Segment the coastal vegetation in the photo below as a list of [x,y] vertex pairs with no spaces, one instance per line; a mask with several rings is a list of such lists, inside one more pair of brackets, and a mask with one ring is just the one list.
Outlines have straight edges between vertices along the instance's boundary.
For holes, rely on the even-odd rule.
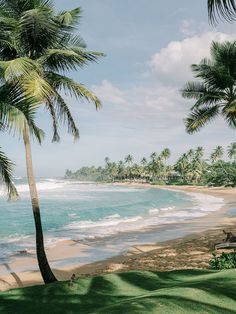
[[[74,172],[67,170],[65,174],[65,179],[72,179],[84,181],[111,182],[135,182],[157,184],[172,184],[183,185],[187,184],[194,185],[225,186],[236,186],[236,142],[229,144],[225,151],[222,146],[218,146],[213,150],[208,159],[204,158],[204,150],[202,146],[195,149],[191,149],[181,155],[173,165],[167,162],[171,155],[170,149],[166,148],[159,154],[155,152],[150,155],[149,158],[143,157],[139,163],[134,162],[133,156],[129,154],[124,159],[117,162],[111,161],[107,156],[105,159],[105,166],[101,167],[83,167]],[[224,160],[225,154],[229,160]]]
[[234,250],[233,252],[227,253],[223,252],[220,256],[217,256],[216,253],[213,253],[213,257],[211,261],[210,262],[210,268],[213,269],[217,270],[226,269],[236,268],[236,251]]
[[212,271],[208,270],[193,270],[188,269],[168,272],[134,271],[102,275],[94,277],[80,278],[70,282],[53,283],[48,285],[31,287],[12,290],[4,293],[0,293],[0,312],[6,314],[16,313],[20,314],[43,313],[55,313],[59,314],[72,313],[79,313],[83,314],[92,313],[154,313],[188,314],[193,313],[226,313],[231,314],[235,313],[236,303],[236,274],[235,270]]
[[[1,0],[0,5],[0,21],[1,25],[0,44],[0,63],[1,91],[7,91],[15,99],[20,99],[20,103],[12,106],[6,113],[5,107],[12,105],[7,98],[1,107],[1,120],[1,124],[8,130],[17,129],[25,144],[26,165],[36,233],[36,249],[39,267],[45,283],[57,281],[48,263],[44,247],[43,230],[41,221],[39,201],[33,169],[30,134],[34,136],[41,145],[45,133],[35,124],[34,119],[37,114],[37,109],[43,106],[48,112],[52,121],[53,136],[52,140],[56,142],[60,140],[58,129],[60,123],[65,124],[69,132],[76,140],[79,136],[79,131],[64,95],[74,96],[78,100],[84,99],[93,102],[98,110],[101,104],[98,98],[82,84],[75,81],[64,73],[75,70],[97,60],[101,53],[86,50],[85,44],[81,38],[76,32],[81,15],[81,8],[76,8],[70,11],[56,12],[52,1],[39,0],[17,1]],[[4,170],[8,165],[8,172],[2,172],[3,176],[12,195],[11,174],[10,164],[5,157]]]

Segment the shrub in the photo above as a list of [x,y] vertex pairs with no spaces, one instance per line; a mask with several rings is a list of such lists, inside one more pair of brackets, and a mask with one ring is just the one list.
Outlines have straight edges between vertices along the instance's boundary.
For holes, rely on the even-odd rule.
[[209,263],[211,269],[217,270],[226,269],[236,268],[236,252],[234,249],[234,252],[227,253],[223,252],[220,256],[217,257],[215,253],[212,254],[213,256]]

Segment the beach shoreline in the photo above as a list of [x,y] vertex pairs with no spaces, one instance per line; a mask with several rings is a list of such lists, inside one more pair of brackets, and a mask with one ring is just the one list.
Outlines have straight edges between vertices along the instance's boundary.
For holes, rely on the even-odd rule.
[[[211,252],[215,242],[219,242],[223,238],[222,229],[226,228],[236,233],[236,218],[227,216],[226,213],[229,208],[236,208],[236,188],[214,188],[190,186],[155,186],[147,184],[133,183],[115,183],[112,185],[123,185],[132,187],[149,188],[158,188],[193,193],[206,194],[223,198],[225,203],[216,216],[214,212],[200,219],[205,221],[205,225],[199,232],[175,239],[162,242],[137,245],[133,247],[125,254],[121,255],[117,255],[106,260],[84,265],[78,263],[75,265],[68,265],[54,269],[55,274],[59,280],[69,280],[73,272],[77,277],[84,276],[90,276],[109,272],[122,271],[133,269],[144,269],[157,271],[184,268],[206,268],[211,257]],[[24,252],[9,263],[0,264],[0,291],[6,290],[18,287],[34,285],[43,283],[39,272],[35,271],[37,264],[34,254],[24,254]],[[48,257],[50,262],[59,260],[62,256],[80,259],[84,254],[88,254],[89,247],[77,241],[69,240],[59,242],[55,245],[46,249]],[[23,265],[29,271],[18,271]]]

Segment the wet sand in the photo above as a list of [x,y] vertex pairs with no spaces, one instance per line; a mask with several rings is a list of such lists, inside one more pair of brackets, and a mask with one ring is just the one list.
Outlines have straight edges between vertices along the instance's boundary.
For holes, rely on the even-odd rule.
[[[80,257],[84,256],[89,253],[89,247],[77,241],[69,240],[58,242],[55,246],[47,248],[47,255],[50,262],[56,263],[64,258],[78,258],[78,262],[75,266],[69,265],[61,267],[57,267],[53,270],[56,276],[60,280],[69,280],[72,274],[76,274],[76,277],[96,275],[110,272],[131,270],[136,269],[160,271],[189,268],[207,268],[216,242],[220,242],[224,237],[222,230],[226,229],[236,234],[236,217],[230,217],[226,214],[229,208],[236,208],[236,188],[214,188],[183,186],[175,186],[161,187],[133,183],[125,185],[134,186],[160,188],[196,193],[207,194],[224,198],[225,204],[223,208],[216,214],[214,212],[198,220],[202,223],[202,232],[200,228],[196,233],[181,238],[153,244],[137,245],[131,248],[126,254],[113,257],[106,260],[84,265],[80,264]],[[34,270],[37,266],[37,262],[35,256],[35,252],[21,252],[18,256],[14,256],[9,263],[0,264],[0,291],[17,287],[28,286],[38,284],[44,284],[39,272]]]

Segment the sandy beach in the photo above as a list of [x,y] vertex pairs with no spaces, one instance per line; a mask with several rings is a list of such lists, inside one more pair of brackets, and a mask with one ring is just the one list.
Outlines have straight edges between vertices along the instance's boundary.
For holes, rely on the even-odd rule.
[[[180,238],[154,244],[138,245],[131,248],[126,254],[113,257],[106,260],[84,265],[80,262],[80,258],[88,253],[89,247],[77,241],[70,240],[60,241],[55,245],[47,248],[47,253],[49,261],[55,263],[63,258],[73,258],[78,259],[78,263],[61,267],[54,267],[55,276],[60,280],[69,280],[73,273],[78,277],[95,275],[109,272],[124,271],[137,269],[159,271],[190,268],[207,268],[212,255],[214,244],[221,241],[224,237],[222,231],[224,228],[236,234],[236,217],[231,217],[227,215],[228,208],[236,208],[236,188],[215,188],[184,186],[165,186],[158,187],[145,184],[131,183],[125,185],[140,187],[147,187],[167,189],[205,194],[222,197],[224,199],[225,205],[217,214],[214,212],[203,218],[198,218],[202,223],[202,228],[190,235]],[[37,262],[35,256],[35,252],[19,252],[19,255],[11,259],[9,263],[0,264],[0,291],[6,290],[18,287],[34,285],[43,283],[39,272],[34,270],[37,266]]]

